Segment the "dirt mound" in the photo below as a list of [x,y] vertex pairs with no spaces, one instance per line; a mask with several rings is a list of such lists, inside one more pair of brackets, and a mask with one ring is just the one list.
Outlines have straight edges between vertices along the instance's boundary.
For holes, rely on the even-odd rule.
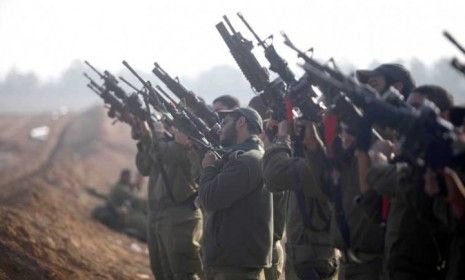
[[[152,279],[148,262],[147,248],[144,244],[121,234],[116,233],[91,219],[90,214],[92,208],[101,202],[90,196],[84,191],[85,187],[92,186],[103,192],[108,191],[108,185],[115,181],[121,169],[128,167],[134,169],[135,144],[130,138],[129,129],[122,124],[112,125],[101,109],[96,108],[77,115],[72,115],[56,120],[50,120],[48,116],[8,118],[0,118],[0,126],[9,132],[0,136],[0,151],[9,151],[9,159],[0,170],[0,279]],[[28,130],[37,125],[47,125],[51,128],[48,140],[40,143],[27,138]]]

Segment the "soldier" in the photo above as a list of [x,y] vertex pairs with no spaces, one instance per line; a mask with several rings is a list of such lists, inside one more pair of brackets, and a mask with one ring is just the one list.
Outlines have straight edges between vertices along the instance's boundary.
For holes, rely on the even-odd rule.
[[[425,183],[423,170],[406,164],[392,164],[388,162],[389,156],[379,156],[379,154],[389,155],[393,153],[392,146],[387,143],[377,143],[369,152],[371,165],[366,177],[368,188],[363,196],[368,198],[374,192],[389,196],[391,203],[387,222],[385,248],[385,260],[386,278],[391,279],[443,279],[445,271],[446,252],[449,246],[450,237],[434,212],[435,206],[443,198],[439,198],[427,188],[421,188]],[[441,110],[441,116],[447,116],[452,104],[451,98],[445,90],[436,86],[422,86],[413,90],[408,100],[410,104],[416,107],[422,106],[425,98],[436,104]],[[387,150],[387,153],[380,150]]]
[[124,168],[121,172],[119,182],[112,187],[108,196],[97,193],[94,189],[87,190],[93,195],[106,200],[106,206],[97,207],[92,213],[93,217],[114,230],[120,231],[134,237],[138,238],[139,240],[146,241],[147,224],[146,221],[147,214],[145,210],[146,206],[146,201],[136,197],[135,192],[139,189],[140,183],[132,183],[130,170]]
[[[194,180],[198,176],[200,169],[200,156],[191,144],[188,138],[181,132],[174,130],[174,140],[167,140],[162,137],[162,128],[158,127],[154,129],[155,135],[151,135],[145,122],[142,128],[142,139],[139,143],[136,164],[141,173],[146,176],[150,176],[148,193],[149,201],[149,223],[148,240],[151,268],[156,279],[200,279],[202,270],[199,252],[199,243],[202,231],[202,216],[200,210],[193,204],[197,194],[197,185]],[[153,144],[153,139],[158,142]]]
[[337,196],[333,198],[335,207],[334,223],[338,230],[335,236],[336,243],[343,253],[341,264],[341,272],[342,279],[380,279],[382,275],[382,267],[384,243],[384,227],[381,222],[381,218],[375,220],[372,216],[381,217],[382,206],[381,198],[378,194],[372,197],[373,202],[370,209],[367,214],[366,207],[361,203],[357,203],[363,189],[363,185],[359,177],[360,160],[358,156],[361,144],[355,137],[356,132],[351,128],[341,124],[340,143],[342,150],[342,154],[339,159],[341,165],[340,182],[341,207],[337,207],[338,201]]
[[[290,143],[290,139],[287,126],[287,121],[282,121],[278,126],[278,133],[274,143],[267,147],[263,162],[264,180],[268,189],[273,192],[285,191],[286,242],[285,247],[286,257],[286,279],[329,279],[335,274],[337,267],[335,256],[335,251],[332,245],[329,232],[331,215],[330,205],[326,196],[320,188],[322,184],[315,184],[316,177],[308,162],[305,158],[292,158],[293,152]],[[304,131],[307,131],[304,143],[306,143],[307,153],[323,153],[321,147],[312,141],[315,137],[309,137],[314,129],[312,125],[307,125]]]
[[212,104],[213,110],[216,112],[223,110],[227,110],[234,109],[240,107],[240,103],[238,99],[236,97],[229,95],[223,95],[214,99],[213,103]]
[[[284,254],[281,242],[284,233],[285,221],[285,209],[286,199],[284,191],[276,191],[272,193],[273,197],[273,240],[272,263],[272,267],[264,269],[265,280],[278,280],[283,272],[284,260]],[[275,132],[271,124],[272,120],[267,118],[268,112],[260,96],[254,96],[249,102],[249,106],[257,111],[264,121],[263,120],[264,126],[263,132],[260,134],[260,138],[264,144],[265,149],[273,140]]]
[[403,66],[399,64],[387,63],[379,66],[373,70],[356,70],[356,76],[360,83],[369,85],[377,92],[382,96],[391,86],[398,90],[404,97],[405,101],[408,97],[408,96],[415,86],[415,83],[409,71]]
[[270,267],[273,235],[272,204],[271,194],[264,188],[261,167],[261,161],[263,154],[262,144],[258,136],[262,130],[262,119],[255,110],[248,108],[240,108],[230,111],[225,111],[221,113],[224,117],[220,136],[221,144],[229,150],[220,161],[211,153],[207,153],[202,162],[202,174],[200,179],[199,202],[201,206],[207,213],[205,220],[203,244],[203,256],[206,269],[207,279],[219,280],[256,279],[263,279],[263,268]]

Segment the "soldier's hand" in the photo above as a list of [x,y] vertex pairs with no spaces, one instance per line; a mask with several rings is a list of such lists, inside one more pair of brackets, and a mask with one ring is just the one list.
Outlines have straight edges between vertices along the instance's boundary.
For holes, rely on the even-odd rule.
[[190,146],[191,144],[191,143],[188,137],[183,133],[176,129],[174,129],[174,136],[175,142],[183,146]]
[[432,197],[439,193],[439,188],[438,183],[436,177],[436,173],[432,171],[432,170],[428,168],[424,175],[424,190],[426,194]]
[[209,166],[214,166],[215,162],[218,160],[215,155],[211,152],[207,152],[204,157],[202,161],[202,167],[205,168]]
[[139,127],[141,134],[145,136],[150,135],[150,129],[148,123],[146,121],[142,121],[140,122],[139,123]]
[[385,140],[377,140],[372,146],[369,151],[369,153],[370,159],[374,166],[375,165],[379,165],[388,163],[389,160],[393,158],[394,152],[394,146],[392,142]]
[[287,120],[282,120],[284,121],[279,122],[278,126],[278,130],[277,137],[285,138],[286,137],[289,135],[288,127],[288,123]]
[[316,129],[313,122],[307,121],[301,121],[305,128],[303,143],[310,150],[314,150],[320,147],[322,147],[322,144],[316,132]]
[[265,128],[271,130],[275,129],[275,127],[277,127],[279,123],[276,120],[272,119],[268,119],[270,120],[266,120],[265,124]]

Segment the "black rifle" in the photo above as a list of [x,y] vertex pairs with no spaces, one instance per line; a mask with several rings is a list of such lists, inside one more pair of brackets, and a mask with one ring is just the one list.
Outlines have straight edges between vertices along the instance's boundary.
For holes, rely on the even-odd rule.
[[[465,49],[451,34],[444,30],[443,35],[454,45],[465,55]],[[465,75],[465,63],[460,62],[457,58],[454,57],[451,61],[451,66],[464,75]]]
[[423,167],[427,166],[435,170],[442,167],[448,166],[452,160],[452,150],[451,141],[455,138],[455,133],[451,124],[439,118],[438,113],[434,108],[427,106],[422,107],[416,112],[409,108],[403,107],[398,107],[378,98],[376,93],[369,87],[350,82],[351,79],[347,77],[342,81],[335,79],[323,71],[309,64],[304,64],[303,67],[307,73],[312,76],[314,80],[327,85],[338,90],[352,103],[362,110],[363,116],[375,124],[384,127],[389,127],[397,130],[403,139],[402,152],[404,159],[414,166]]
[[[123,60],[123,63],[138,79],[144,86],[148,93],[138,89],[123,78],[119,78],[143,96],[147,106],[151,105],[155,108],[160,108],[161,120],[168,127],[172,126],[177,128],[189,137],[194,142],[203,148],[212,150],[219,145],[217,135],[213,133],[211,129],[199,118],[184,107],[176,103],[162,88],[157,85],[155,90],[149,81],[145,82],[127,62]],[[167,100],[158,92],[161,92],[169,100]]]
[[160,100],[156,91],[151,84],[150,81],[144,81],[138,73],[124,60],[122,62],[125,67],[142,83],[144,87],[148,92],[148,97],[147,97],[153,107],[160,112],[162,112],[166,110]]
[[[200,148],[205,151],[210,151],[219,157],[222,152],[220,147],[209,141],[207,137],[203,133],[197,126],[196,123],[197,117],[192,115],[189,110],[185,110],[175,102],[170,96],[165,97],[161,94],[160,98],[165,105],[166,109],[172,117],[172,126],[176,128],[180,131],[184,133],[190,139]],[[167,92],[162,91],[164,95]]]
[[266,107],[273,109],[273,119],[280,121],[286,118],[285,95],[285,85],[282,80],[278,78],[272,81],[270,79],[268,71],[262,67],[252,52],[253,47],[253,43],[242,36],[242,34],[236,31],[226,16],[222,16],[230,30],[229,32],[223,22],[219,22],[216,26],[217,29],[230,51],[237,64],[245,77],[249,82],[253,90],[259,95]]
[[86,65],[88,65],[104,82],[104,86],[114,93],[118,98],[123,99],[127,98],[127,95],[122,88],[118,86],[118,81],[109,71],[105,70],[103,74],[87,61],[84,61]]
[[168,88],[172,92],[181,100],[185,103],[188,108],[192,110],[192,112],[200,118],[210,127],[218,126],[219,120],[218,115],[209,108],[208,107],[203,100],[202,100],[196,95],[191,91],[187,90],[180,82],[178,78],[173,79],[164,69],[162,69],[158,63],[154,63],[154,67],[152,71]]
[[230,51],[237,64],[248,81],[256,92],[263,92],[269,83],[269,74],[260,64],[252,53],[253,43],[243,37],[240,33],[236,31],[226,16],[222,16],[231,31],[231,33],[227,30],[226,26],[221,22],[216,25],[217,29]]
[[237,13],[238,16],[246,26],[256,39],[258,41],[258,45],[264,49],[265,57],[269,61],[270,65],[269,69],[274,72],[277,73],[286,84],[289,85],[297,81],[294,74],[288,66],[286,61],[278,54],[273,44],[271,43],[269,44],[265,41],[268,39],[272,39],[274,35],[270,35],[267,39],[263,40],[256,33],[245,19],[241,13]]
[[[152,122],[152,115],[143,109],[137,94],[128,95],[118,84],[118,80],[109,72],[105,69],[104,74],[101,73],[93,66],[86,60],[85,62],[100,78],[104,80],[104,84],[100,87],[106,89],[101,93],[107,95],[113,92],[115,96],[119,98],[125,105],[129,112],[139,119],[143,121]],[[93,86],[98,83],[92,82]]]
[[207,124],[201,119],[194,114],[183,104],[182,99],[180,102],[176,102],[164,89],[157,85],[156,87],[159,92],[166,98],[169,103],[174,105],[176,110],[184,113],[190,120],[194,125],[197,130],[201,132],[210,143],[214,146],[220,146],[219,139],[219,135],[217,130],[209,128]]
[[134,117],[128,112],[126,107],[125,107],[124,103],[114,96],[106,89],[95,82],[87,73],[82,73],[89,81],[88,88],[95,92],[98,96],[102,98],[104,102],[109,108],[108,115],[110,118],[118,120],[127,123],[131,126],[135,125],[134,124]]
[[[323,102],[326,108],[330,110],[334,113],[347,124],[359,123],[362,117],[358,109],[338,88],[334,87],[330,84],[322,82],[314,77],[311,72],[306,71],[306,73],[299,81],[301,87],[309,87],[313,85],[317,86],[323,94]],[[305,62],[305,64],[311,66],[332,79],[341,83],[347,83],[355,86],[356,84],[353,80],[347,77],[337,69],[334,69],[326,65],[321,64],[296,47],[285,33],[281,33],[284,38],[284,44],[297,52],[299,58],[302,58]],[[404,102],[393,97],[401,98],[393,92],[389,97],[395,101],[389,100],[393,103],[403,104],[402,106],[408,107]],[[376,138],[381,140],[383,137],[376,130],[372,129],[372,133]],[[289,91],[293,91],[292,87]]]
[[[146,103],[146,107],[149,107],[149,104],[156,108],[160,108],[161,120],[168,127],[172,126],[177,128],[190,138],[194,142],[203,149],[212,150],[218,150],[217,134],[213,133],[211,129],[198,117],[193,114],[184,107],[176,103],[162,88],[157,85],[155,90],[149,81],[145,82],[127,62],[123,60],[123,63],[138,79],[144,86],[144,88],[149,92],[144,92],[143,90],[139,90],[133,85],[123,78],[119,78],[143,96]],[[163,96],[164,94],[168,101]]]
[[[156,139],[155,123],[151,119],[148,123],[152,133],[152,145],[154,153],[149,156],[153,156],[155,161],[158,162],[160,168],[160,172],[167,193],[173,203],[176,204],[176,201],[173,194],[170,180],[169,179],[164,165],[162,156],[160,153],[159,140],[161,139]],[[123,60],[123,65],[127,67],[130,71],[144,86],[146,90],[153,94],[153,89],[150,83],[143,80],[127,62]],[[150,106],[148,93],[144,90],[140,91],[136,91],[143,96],[144,103],[148,114],[151,115],[151,111]],[[161,102],[157,99],[155,103],[156,106],[161,106]]]

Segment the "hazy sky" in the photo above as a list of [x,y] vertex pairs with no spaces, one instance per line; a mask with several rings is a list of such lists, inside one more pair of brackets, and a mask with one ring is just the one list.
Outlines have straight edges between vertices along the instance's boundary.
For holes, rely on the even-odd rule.
[[326,58],[333,56],[340,60],[347,60],[362,68],[374,59],[378,61],[390,61],[395,59],[416,57],[428,64],[440,57],[458,55],[458,51],[441,36],[442,29],[448,29],[457,39],[465,44],[465,1],[429,0],[412,1],[404,0],[352,0],[293,0],[283,1],[263,0],[231,1],[209,0],[172,0],[168,1],[150,0],[114,1],[110,0],[0,0],[0,78],[13,67],[20,71],[35,71],[42,78],[57,77],[74,59],[88,59],[98,67],[113,70],[122,69],[121,60],[126,59],[138,69],[150,70],[156,60],[171,73],[192,76],[215,65],[235,64],[214,25],[221,20],[223,14],[227,14],[236,26],[248,38],[252,38],[235,14],[239,10],[262,37],[274,33],[277,47],[294,66],[297,61],[295,57],[283,44],[279,32],[284,29],[295,44],[302,48],[315,47],[317,57]]

